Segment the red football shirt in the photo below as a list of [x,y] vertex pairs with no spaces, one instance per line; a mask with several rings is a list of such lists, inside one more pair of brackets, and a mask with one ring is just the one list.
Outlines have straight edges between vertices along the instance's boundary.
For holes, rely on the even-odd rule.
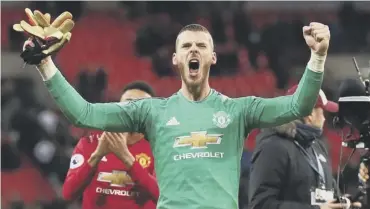
[[136,160],[134,164],[130,170],[126,169],[124,164],[113,154],[109,154],[103,157],[95,170],[87,163],[88,159],[95,150],[98,144],[98,138],[101,134],[93,134],[88,137],[81,138],[74,150],[71,160],[70,167],[63,188],[63,195],[65,199],[70,200],[77,198],[81,193],[83,188],[83,198],[82,209],[121,209],[125,208],[134,209],[154,209],[159,195],[158,187],[154,177],[149,174],[154,174],[154,163],[152,154],[149,143],[144,139],[128,147],[130,151]]

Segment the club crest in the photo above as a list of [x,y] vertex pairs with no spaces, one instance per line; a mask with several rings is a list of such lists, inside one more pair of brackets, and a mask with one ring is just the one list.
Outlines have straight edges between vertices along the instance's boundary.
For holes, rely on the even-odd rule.
[[220,111],[216,113],[213,116],[213,122],[217,127],[222,128],[226,128],[231,122],[231,120],[230,115],[223,111]]

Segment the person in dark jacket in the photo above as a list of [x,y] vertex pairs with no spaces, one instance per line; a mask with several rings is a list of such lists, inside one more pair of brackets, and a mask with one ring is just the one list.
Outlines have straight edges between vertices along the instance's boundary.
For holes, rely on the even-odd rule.
[[[317,209],[346,208],[347,204],[335,203],[335,189],[328,152],[324,141],[320,139],[322,134],[322,130],[325,120],[324,111],[333,112],[338,112],[338,107],[337,103],[328,101],[322,89],[315,107],[310,115],[305,117],[300,120],[291,122],[278,127],[267,129],[262,129],[256,140],[256,147],[252,156],[252,163],[250,173],[248,197],[249,197],[249,209]],[[293,94],[297,87],[295,86],[288,90],[288,94]]]

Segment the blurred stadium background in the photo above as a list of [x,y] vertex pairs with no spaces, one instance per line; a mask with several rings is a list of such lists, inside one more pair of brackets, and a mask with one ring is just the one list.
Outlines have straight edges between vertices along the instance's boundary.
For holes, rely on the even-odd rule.
[[[309,57],[309,52],[302,37],[302,26],[313,21],[320,21],[330,26],[332,37],[329,56],[327,62],[323,89],[330,99],[336,99],[336,90],[342,78],[355,77],[356,73],[351,59],[355,56],[364,75],[370,76],[370,2],[191,2],[33,2],[1,2],[1,167],[1,191],[2,207],[14,209],[33,208],[79,208],[78,201],[69,205],[61,200],[61,186],[68,168],[71,152],[79,137],[87,134],[92,130],[84,130],[72,127],[55,106],[43,85],[36,70],[31,65],[24,68],[19,56],[21,47],[25,37],[11,30],[13,24],[25,18],[24,8],[28,7],[50,13],[54,16],[66,10],[70,11],[77,21],[71,41],[55,58],[60,70],[87,100],[93,102],[117,101],[123,86],[132,80],[145,80],[154,87],[158,96],[169,96],[180,88],[180,81],[171,64],[171,58],[177,33],[182,26],[191,23],[198,23],[207,27],[213,35],[218,55],[218,64],[211,71],[211,85],[217,90],[231,97],[254,95],[268,97],[281,95],[287,87],[296,83],[302,74]],[[340,136],[331,124],[332,115],[328,115],[325,137],[330,147],[334,173],[339,162]],[[344,182],[355,186],[358,155],[346,170]],[[250,135],[246,143],[242,162],[244,170],[248,168],[248,159],[254,145],[255,130]],[[247,171],[242,173],[240,207],[245,207],[245,192]],[[345,157],[350,151],[345,150]]]

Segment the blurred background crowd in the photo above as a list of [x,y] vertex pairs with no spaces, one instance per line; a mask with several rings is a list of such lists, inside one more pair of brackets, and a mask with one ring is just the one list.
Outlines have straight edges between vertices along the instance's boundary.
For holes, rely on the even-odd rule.
[[[53,17],[67,10],[73,14],[76,21],[76,25],[71,42],[54,58],[59,68],[85,99],[91,102],[117,101],[124,85],[133,80],[144,80],[154,87],[158,96],[169,96],[178,90],[180,83],[176,70],[172,68],[171,60],[177,33],[185,24],[198,23],[208,28],[213,36],[218,56],[218,63],[211,71],[211,84],[213,88],[231,97],[254,95],[268,97],[282,95],[286,88],[296,83],[302,74],[310,54],[302,37],[302,26],[314,20],[330,25],[332,37],[323,89],[330,99],[336,100],[336,89],[341,79],[357,76],[350,58],[355,55],[365,76],[370,76],[370,3],[366,2],[232,2],[125,2],[79,2],[75,1],[35,2],[26,2],[2,2],[1,11],[1,140],[1,191],[2,207],[14,209],[33,208],[79,208],[79,202],[66,203],[61,200],[61,187],[69,166],[69,159],[74,146],[80,137],[88,134],[90,130],[79,129],[71,126],[56,107],[44,88],[37,72],[29,66],[24,66],[18,54],[26,37],[12,30],[12,25],[25,18],[24,7],[51,13]],[[242,163],[243,172],[241,176],[240,208],[245,208],[249,158],[254,146],[254,138],[259,131],[255,129],[246,140]],[[335,174],[339,163],[340,135],[331,125],[332,115],[328,115],[325,131],[325,139],[329,145]],[[358,154],[349,165],[344,174],[343,183],[356,186]],[[348,150],[344,150],[344,157],[348,156]]]

